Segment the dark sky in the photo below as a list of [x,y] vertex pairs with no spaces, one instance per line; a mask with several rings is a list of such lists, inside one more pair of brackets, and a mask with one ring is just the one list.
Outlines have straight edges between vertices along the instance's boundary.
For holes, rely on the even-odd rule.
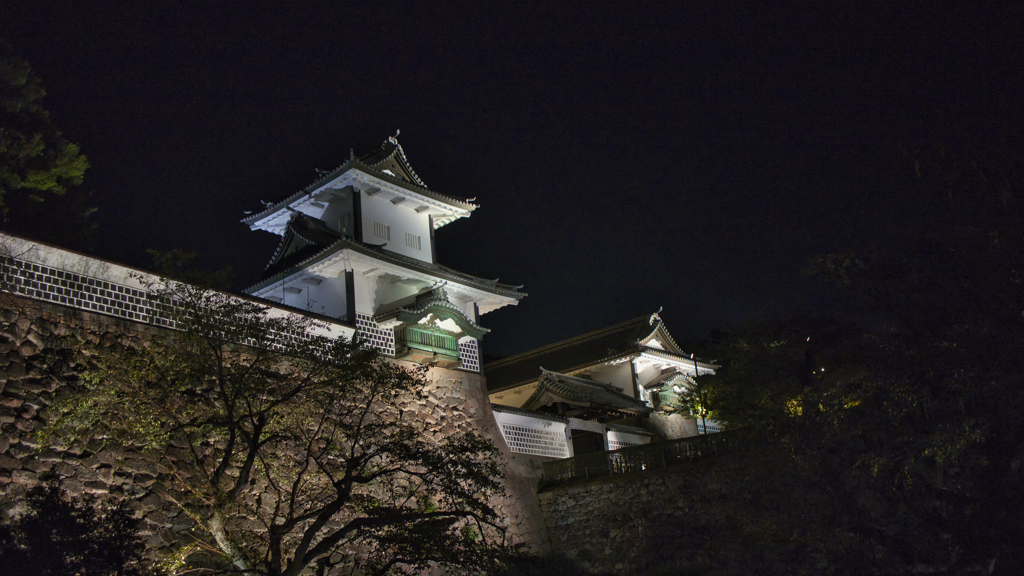
[[678,341],[702,337],[709,328],[829,303],[826,294],[798,273],[809,256],[828,251],[876,248],[908,223],[926,227],[941,209],[905,191],[907,167],[897,163],[897,149],[931,142],[966,148],[992,146],[1023,135],[1024,13],[1018,3],[852,2],[562,3],[410,3],[387,5],[290,2],[278,9],[254,9],[249,3],[67,2],[5,1],[0,8],[0,37],[30,62],[48,89],[47,106],[67,137],[80,144],[93,166],[86,175],[102,228],[94,254],[143,266],[146,247],[198,250],[209,267],[234,266],[240,288],[256,280],[278,239],[238,223],[244,212],[294,193],[349,156],[377,146],[396,130],[415,170],[437,192],[477,199],[481,209],[438,232],[439,260],[461,271],[524,286],[530,297],[481,319],[492,330],[483,343],[488,354],[512,353],[659,309]]

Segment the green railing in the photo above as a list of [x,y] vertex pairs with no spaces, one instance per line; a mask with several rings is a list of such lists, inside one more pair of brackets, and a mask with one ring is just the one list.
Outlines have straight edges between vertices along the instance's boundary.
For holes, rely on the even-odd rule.
[[411,348],[423,350],[457,358],[459,357],[458,339],[451,335],[430,331],[412,326],[406,330],[406,345]]
[[684,406],[684,402],[681,396],[672,392],[660,391],[657,393],[659,406],[664,406],[666,405],[680,408]]
[[543,476],[541,484],[545,486],[575,479],[587,479],[616,474],[623,474],[664,467],[681,462],[687,462],[737,452],[745,447],[739,436],[726,432],[642,445],[615,450],[581,455],[566,459],[548,461],[543,463]]

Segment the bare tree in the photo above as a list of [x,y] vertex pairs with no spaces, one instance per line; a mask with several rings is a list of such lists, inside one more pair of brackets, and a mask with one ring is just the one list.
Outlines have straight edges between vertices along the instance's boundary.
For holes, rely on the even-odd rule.
[[387,361],[362,342],[320,335],[326,327],[299,316],[275,316],[255,302],[171,281],[153,291],[176,328],[138,348],[125,348],[114,356],[89,358],[90,368],[78,389],[53,405],[59,415],[48,434],[66,441],[98,428],[125,442],[149,442],[167,487],[167,498],[194,519],[206,545],[224,556],[235,571],[247,574],[296,575],[313,567],[318,574],[357,570],[377,574],[412,571],[435,563],[480,574],[496,567],[509,549],[489,499],[500,488],[497,454],[490,441],[466,428],[443,436],[430,431],[428,372]]

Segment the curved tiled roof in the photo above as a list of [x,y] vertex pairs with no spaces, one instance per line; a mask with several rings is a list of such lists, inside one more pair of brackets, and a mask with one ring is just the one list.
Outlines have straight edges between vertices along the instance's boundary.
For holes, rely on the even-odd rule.
[[541,365],[558,372],[570,372],[612,358],[635,352],[639,349],[638,342],[653,332],[655,327],[650,324],[651,316],[642,316],[624,322],[486,364],[484,368],[489,390],[493,392],[536,380],[540,375],[538,369]]
[[643,352],[680,360],[690,360],[671,351],[663,351],[640,344],[658,331],[673,349],[681,351],[665,328],[659,316],[655,313],[635,318],[627,321],[486,364],[484,370],[489,391],[493,393],[538,380],[540,374],[538,368],[543,366],[558,372],[571,372],[633,354]]
[[649,414],[655,410],[642,401],[625,395],[617,388],[608,384],[541,369],[541,376],[538,381],[537,389],[523,405],[526,409],[536,409],[542,405],[546,398],[557,398],[569,404],[589,408],[614,410],[637,414]]
[[563,423],[563,424],[568,423],[568,418],[563,417],[548,413],[506,406],[492,403],[491,406],[493,411],[530,417],[539,419],[543,419]]
[[400,165],[403,171],[409,175],[413,183],[426,190],[430,190],[427,186],[411,167],[405,154],[404,150],[398,142],[396,137],[389,137],[378,150],[373,150],[359,157],[359,161],[370,168],[376,169],[381,167],[392,159]]
[[[518,299],[525,297],[526,293],[518,291],[521,286],[508,285],[466,274],[435,263],[426,262],[388,251],[380,247],[358,242],[331,229],[315,218],[296,212],[288,225],[286,234],[278,248],[277,253],[260,281],[244,290],[251,293],[282,279],[304,268],[311,266],[340,251],[346,249],[412,270],[451,280],[489,292]],[[282,254],[288,249],[284,244],[294,238],[307,242],[314,239],[322,242],[308,243],[287,254]]]
[[[429,198],[466,210],[473,210],[478,206],[470,201],[438,193],[429,189],[412,169],[401,147],[394,138],[390,138],[377,150],[371,151],[358,157],[353,156],[333,170],[326,173],[310,185],[278,202],[270,204],[262,211],[245,217],[240,222],[251,225],[265,217],[283,209],[296,200],[315,191],[351,169],[356,168],[373,176],[408,189]],[[411,181],[384,173],[376,168],[384,164],[392,158],[401,165],[415,181]]]
[[408,314],[417,316],[424,315],[429,309],[443,308],[453,313],[472,330],[478,332],[482,335],[490,332],[490,329],[480,326],[466,316],[464,312],[449,300],[443,288],[438,288],[418,297],[412,305],[400,307],[396,309],[376,315],[373,320],[380,323],[403,314]]
[[264,270],[261,281],[293,268],[299,263],[315,255],[324,248],[333,244],[345,236],[327,226],[322,221],[308,216],[302,213],[296,212],[289,221],[273,256]]

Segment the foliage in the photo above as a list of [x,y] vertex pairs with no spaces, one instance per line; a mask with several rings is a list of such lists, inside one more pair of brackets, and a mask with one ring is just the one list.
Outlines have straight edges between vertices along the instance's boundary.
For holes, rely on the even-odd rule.
[[706,429],[706,419],[714,417],[718,402],[717,396],[718,390],[715,386],[710,385],[709,381],[703,378],[690,378],[683,391],[679,396],[679,402],[682,408],[701,421],[701,430]]
[[[0,56],[0,215],[8,228],[20,233],[27,232],[37,235],[45,220],[60,220],[64,212],[69,220],[60,224],[83,230],[89,229],[88,217],[94,210],[85,205],[87,194],[74,194],[55,207],[47,203],[46,219],[41,218],[41,203],[58,196],[65,196],[73,187],[82,183],[84,172],[89,166],[88,160],[80,152],[78,146],[66,140],[56,128],[41,101],[46,93],[39,78],[33,74],[28,62],[8,54]],[[66,235],[69,231],[54,228],[52,233]]]
[[[1024,296],[1020,275],[1024,252],[1023,218],[1010,191],[1013,180],[945,151],[915,161],[915,170],[947,201],[969,204],[954,225],[906,235],[884,252],[862,255],[851,253],[824,255],[810,264],[807,271],[835,282],[858,313],[849,319],[802,317],[748,326],[715,335],[711,354],[728,359],[719,374],[706,380],[720,394],[716,415],[731,427],[775,442],[774,470],[787,476],[788,489],[805,495],[814,506],[797,503],[793,512],[761,517],[766,534],[790,531],[803,552],[786,563],[792,572],[837,573],[836,557],[858,573],[1009,573],[1022,561],[1019,543],[1024,536],[1017,511],[1024,494],[1020,468],[1024,453],[1024,399],[1018,391],[1024,365]],[[781,549],[767,537],[755,538],[757,550]],[[805,529],[816,517],[816,530]]]
[[71,501],[55,487],[43,485],[30,490],[26,502],[29,511],[7,526],[0,526],[0,575],[53,576],[130,576],[156,573],[151,569],[143,569],[141,562],[144,545],[137,532],[139,521],[134,519],[124,502],[114,505],[101,505],[89,497],[77,502]]
[[211,290],[228,290],[230,286],[233,272],[230,266],[211,273],[196,265],[197,253],[176,249],[166,251],[155,249],[148,249],[147,253],[151,259],[153,270],[163,278],[171,279]]
[[425,369],[413,370],[381,358],[365,344],[327,335],[328,328],[297,315],[276,316],[255,302],[170,281],[155,293],[177,323],[178,333],[153,338],[143,348],[125,349],[115,356],[90,359],[94,366],[80,392],[53,406],[61,415],[49,432],[66,441],[92,430],[104,429],[117,440],[149,443],[175,504],[195,520],[202,539],[241,572],[291,576],[310,569],[323,574],[338,566],[377,574],[417,570],[434,562],[476,573],[494,568],[507,549],[489,500],[498,488],[499,466],[493,444],[472,432],[434,434],[414,406],[427,402],[430,384]]

